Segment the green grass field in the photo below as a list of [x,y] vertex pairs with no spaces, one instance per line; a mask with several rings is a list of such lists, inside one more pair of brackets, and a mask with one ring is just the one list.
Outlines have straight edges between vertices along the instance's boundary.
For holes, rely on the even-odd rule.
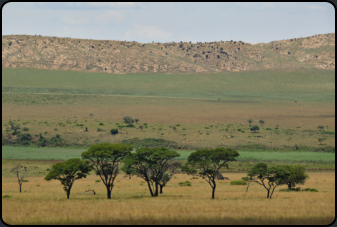
[[[26,128],[35,140],[40,132],[48,139],[59,133],[69,144],[80,144],[87,146],[99,142],[115,143],[127,139],[160,138],[176,142],[182,147],[187,145],[197,149],[201,147],[232,146],[239,146],[251,144],[260,144],[276,148],[302,146],[316,148],[335,145],[335,77],[333,71],[318,70],[282,71],[252,71],[210,74],[125,74],[121,75],[102,73],[91,73],[21,68],[3,68],[2,73],[2,134],[10,136],[11,131],[7,131],[9,120]],[[123,128],[117,136],[111,136],[108,131],[122,124],[123,116],[129,116],[140,119],[134,128]],[[247,119],[254,119],[253,125],[260,125],[258,120],[262,119],[266,122],[257,133],[251,133]],[[331,134],[324,134],[316,128],[322,124],[325,131]],[[321,144],[317,141],[321,136],[327,139]],[[146,123],[148,127],[141,130],[137,127]],[[172,128],[180,124],[176,131]]]
[[[291,151],[285,152],[269,152],[247,151],[239,151],[240,155],[238,158],[238,161],[264,162],[283,162],[296,163],[305,162],[310,163],[335,164],[335,153],[304,152],[295,152]],[[71,158],[80,158],[82,153],[88,149],[77,149],[55,148],[44,148],[24,147],[20,147],[2,146],[2,159],[11,159],[34,160],[67,160]],[[176,150],[181,156],[176,160],[187,160],[187,158],[193,151]]]
[[47,70],[23,68],[2,68],[2,92],[45,93],[89,94],[121,95],[196,98],[255,101],[262,101],[266,100],[281,101],[324,102],[334,103],[335,97],[335,72],[323,70],[306,70],[291,72],[266,70],[257,72],[253,71],[212,74],[157,74],[153,73],[143,74],[113,74]]

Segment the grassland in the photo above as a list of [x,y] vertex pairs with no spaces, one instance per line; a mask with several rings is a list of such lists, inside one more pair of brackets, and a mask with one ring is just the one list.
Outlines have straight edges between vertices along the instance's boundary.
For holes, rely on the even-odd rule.
[[[335,164],[335,153],[305,152],[296,152],[292,151],[284,152],[270,152],[248,151],[240,151],[240,156],[238,157],[238,161],[251,161],[284,162],[291,162],[295,163],[304,162],[312,163],[316,162],[318,163]],[[50,148],[42,147],[38,148],[34,147],[20,147],[2,146],[2,159],[11,159],[34,160],[67,160],[71,158],[81,158],[81,153],[88,149],[77,149],[55,148]],[[176,150],[181,156],[176,160],[187,160],[187,158],[194,150]]]
[[[2,69],[2,130],[6,130],[9,120],[29,129],[28,133],[35,136],[43,132],[46,138],[59,134],[71,142],[76,143],[119,142],[126,139],[139,138],[161,138],[177,142],[181,146],[188,145],[194,147],[235,146],[249,144],[261,144],[272,147],[293,146],[297,145],[311,147],[334,146],[335,142],[335,80],[333,72],[321,70],[288,72],[283,71],[241,72],[236,73],[183,75],[163,74],[133,74],[117,75],[30,69]],[[127,115],[141,119],[135,128],[124,128],[114,137],[109,134],[109,130],[123,124],[121,119]],[[255,125],[261,118],[266,122],[257,133],[250,132],[247,119],[253,118]],[[325,126],[324,131],[331,134],[325,134],[317,129],[318,124]],[[319,145],[318,137],[325,137],[324,145]],[[137,126],[146,123],[147,127],[141,130]],[[89,132],[83,132],[86,126]],[[102,131],[98,132],[99,127]]]
[[[29,171],[27,177],[43,177],[47,175],[48,171],[54,163],[72,158],[81,158],[81,153],[87,149],[46,148],[20,147],[2,146],[2,177],[12,177],[13,175],[10,171],[12,167],[19,163],[28,167]],[[309,171],[330,170],[335,170],[335,153],[307,152],[296,152],[292,151],[286,152],[270,152],[248,151],[239,151],[240,155],[237,162],[231,162],[228,169],[220,170],[223,172],[245,172],[258,162],[264,162],[271,166],[282,164],[301,165],[306,167]],[[181,156],[176,159],[185,162],[192,151],[176,150]]]
[[146,96],[192,98],[196,98],[216,100],[271,101],[286,101],[313,102],[334,103],[335,77],[334,71],[319,70],[285,71],[274,71],[270,70],[211,74],[157,74],[153,73],[143,74],[119,74],[92,73],[21,68],[2,68],[2,92],[45,93],[90,94]]
[[[214,200],[211,199],[211,188],[203,179],[190,180],[190,176],[179,174],[168,183],[159,197],[151,198],[147,188],[140,178],[133,177],[132,179],[125,178],[121,175],[117,178],[112,193],[112,200],[106,199],[106,189],[102,183],[96,183],[97,176],[90,175],[85,179],[76,181],[71,192],[70,199],[67,200],[61,184],[57,181],[45,182],[42,177],[31,177],[26,179],[30,182],[24,182],[22,188],[23,192],[19,193],[17,178],[9,177],[2,178],[2,220],[8,224],[98,224],[230,224],[281,224],[328,225],[335,219],[335,173],[316,173],[310,172],[309,179],[302,188],[315,188],[319,192],[279,192],[284,186],[277,187],[272,199],[266,199],[266,190],[260,185],[252,185],[246,194],[246,186],[229,185],[229,181],[219,181],[216,191]],[[238,180],[247,175],[243,173],[229,173],[225,175],[232,180]],[[88,189],[94,189],[98,194],[94,196],[78,194]],[[192,181],[192,186],[181,187],[178,183],[187,180]]]

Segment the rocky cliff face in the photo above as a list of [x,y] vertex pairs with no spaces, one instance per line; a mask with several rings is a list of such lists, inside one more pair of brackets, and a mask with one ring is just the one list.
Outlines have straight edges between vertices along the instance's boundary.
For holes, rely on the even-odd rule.
[[148,72],[171,73],[211,73],[229,71],[236,71],[270,69],[282,69],[313,68],[329,70],[335,70],[335,33],[322,35],[256,44],[254,45],[240,41],[224,41],[204,43],[155,43],[145,44],[134,42],[103,40],[87,40],[66,38],[20,35],[2,36],[2,67],[26,67],[48,69],[116,73],[141,73]]

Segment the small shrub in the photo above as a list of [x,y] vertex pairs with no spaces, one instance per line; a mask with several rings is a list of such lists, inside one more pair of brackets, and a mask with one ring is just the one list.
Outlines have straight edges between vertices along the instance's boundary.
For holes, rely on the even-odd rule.
[[182,186],[191,186],[191,182],[187,181],[183,182],[179,182],[179,185]]
[[102,123],[102,122],[98,124],[100,125],[105,125]]
[[111,135],[115,135],[118,134],[118,129],[111,129],[110,132]]
[[205,129],[209,129],[209,127],[204,127]]
[[22,182],[30,182],[27,180],[22,180]]
[[302,191],[318,192],[318,190],[311,188],[313,189],[309,188],[307,188]]
[[46,171],[50,171],[50,168],[47,168]]
[[98,183],[102,181],[101,180],[97,180],[94,182]]
[[273,130],[271,128],[267,128],[264,130]]
[[232,181],[231,180],[230,185],[247,185],[248,183],[246,181],[242,180],[234,180],[236,181]]
[[26,126],[25,128],[24,126],[23,131],[28,131],[29,130]]
[[2,196],[2,198],[11,198],[11,196],[9,195],[6,195]]
[[54,128],[54,131],[58,131],[58,129],[56,128]]
[[84,126],[84,124],[76,124],[76,126]]
[[175,125],[179,127],[180,125],[181,124],[177,124]]
[[100,128],[97,128],[97,132],[99,132],[104,131]]

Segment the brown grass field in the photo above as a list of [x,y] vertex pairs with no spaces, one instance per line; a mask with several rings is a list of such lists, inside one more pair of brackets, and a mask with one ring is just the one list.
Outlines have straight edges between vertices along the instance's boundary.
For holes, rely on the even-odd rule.
[[[203,179],[192,179],[189,175],[179,174],[164,187],[163,194],[151,199],[146,183],[141,185],[142,179],[134,177],[130,180],[119,175],[115,182],[111,200],[106,199],[106,191],[102,182],[94,183],[100,177],[91,175],[84,179],[76,181],[71,192],[70,199],[68,200],[60,182],[55,180],[50,182],[45,181],[42,177],[27,177],[28,182],[23,183],[23,192],[19,194],[19,188],[16,177],[2,177],[2,196],[9,194],[10,198],[2,198],[2,218],[4,222],[11,225],[24,224],[142,224],[243,224],[291,224],[314,225],[327,225],[333,222],[335,215],[335,172],[309,172],[310,179],[303,185],[298,185],[304,188],[315,188],[320,192],[279,192],[278,190],[287,186],[277,186],[272,199],[266,199],[266,190],[260,185],[252,185],[246,194],[246,186],[238,186],[230,185],[228,181],[218,181],[214,200],[211,199],[211,187]],[[246,175],[245,173],[229,173],[225,175],[232,180],[237,180]],[[86,189],[93,189],[99,194],[95,195],[81,195]],[[191,187],[179,186],[178,182],[187,181],[193,182]]]

